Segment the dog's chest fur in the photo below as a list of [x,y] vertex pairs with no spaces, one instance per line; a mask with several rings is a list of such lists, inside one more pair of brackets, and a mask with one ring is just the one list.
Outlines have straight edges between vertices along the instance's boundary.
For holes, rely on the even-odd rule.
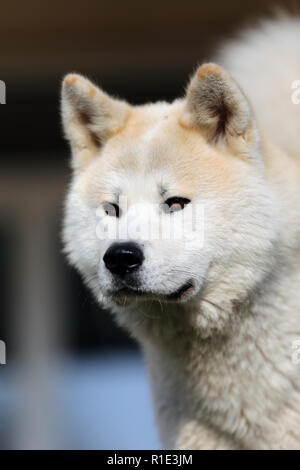
[[[164,445],[168,448],[248,448],[259,449],[300,448],[299,426],[300,420],[300,371],[292,362],[292,342],[299,337],[300,331],[297,310],[300,301],[299,294],[290,296],[299,280],[299,274],[295,273],[294,280],[274,282],[257,304],[253,304],[250,310],[242,312],[239,321],[232,324],[231,331],[227,330],[227,334],[218,334],[205,339],[191,331],[185,331],[182,335],[190,341],[178,341],[179,329],[174,339],[164,343],[160,348],[150,342],[146,342],[145,351],[150,370],[156,414]],[[291,322],[290,311],[295,308],[294,318]]]

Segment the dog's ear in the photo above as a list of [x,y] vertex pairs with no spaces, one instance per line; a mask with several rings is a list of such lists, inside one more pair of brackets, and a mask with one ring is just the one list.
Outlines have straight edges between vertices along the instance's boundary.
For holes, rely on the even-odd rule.
[[87,79],[77,74],[69,74],[63,80],[61,105],[63,126],[66,137],[70,143],[72,151],[72,165],[75,170],[83,169],[97,153],[105,141],[120,130],[124,124],[130,108],[128,104],[124,102],[110,97]]
[[185,107],[183,115],[181,120],[182,124],[188,127],[197,128],[203,132],[206,139],[211,143],[216,144],[220,142],[224,142],[238,152],[245,153],[255,144],[259,141],[250,105],[245,95],[233,78],[221,67],[215,64],[210,63],[200,66],[192,78],[187,89]]

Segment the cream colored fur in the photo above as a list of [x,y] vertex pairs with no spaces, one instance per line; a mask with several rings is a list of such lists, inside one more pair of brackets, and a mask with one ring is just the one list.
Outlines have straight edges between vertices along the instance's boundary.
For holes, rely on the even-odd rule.
[[[71,263],[79,270],[99,301],[112,310],[118,322],[130,331],[141,344],[150,372],[156,417],[164,448],[188,449],[300,449],[300,366],[292,362],[293,342],[300,338],[300,105],[291,104],[292,82],[300,79],[300,63],[297,53],[300,47],[300,21],[283,18],[263,25],[223,48],[217,61],[226,69],[211,63],[200,67],[190,82],[185,97],[172,103],[158,103],[135,107],[111,98],[80,75],[68,75],[63,84],[62,111],[64,127],[72,148],[73,176],[66,204],[64,231],[65,250]],[[157,188],[165,186],[168,195],[184,196],[205,207],[205,234],[203,247],[195,241],[144,240],[145,260],[139,279],[142,287],[152,294],[144,297],[130,298],[114,295],[115,282],[103,263],[103,255],[112,242],[108,239],[100,240],[96,235],[99,218],[112,225],[123,224],[132,213],[134,204],[140,201],[151,203],[162,202],[162,197]],[[120,192],[129,199],[129,207],[120,219],[105,219],[102,207],[103,202],[113,202]],[[164,301],[165,296],[181,286],[188,278],[193,280],[193,290],[177,302]],[[147,210],[136,215],[144,223],[149,215]]]

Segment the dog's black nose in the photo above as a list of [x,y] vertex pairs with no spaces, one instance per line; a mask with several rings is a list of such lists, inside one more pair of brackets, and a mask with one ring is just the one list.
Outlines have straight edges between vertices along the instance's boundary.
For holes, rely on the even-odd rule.
[[140,267],[144,259],[143,252],[137,244],[133,242],[125,242],[123,243],[116,243],[111,246],[106,252],[103,258],[106,267],[111,273],[116,274],[122,276],[135,270]]

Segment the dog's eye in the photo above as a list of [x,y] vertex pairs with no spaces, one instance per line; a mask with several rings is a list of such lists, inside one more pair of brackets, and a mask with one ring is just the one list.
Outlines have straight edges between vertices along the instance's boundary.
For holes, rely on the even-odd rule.
[[120,216],[120,209],[118,205],[113,203],[105,203],[103,206],[103,208],[106,214],[110,216],[119,218]]
[[166,210],[166,212],[171,213],[182,210],[187,204],[191,202],[189,199],[182,197],[170,197],[172,198],[168,198],[164,203],[164,206]]

